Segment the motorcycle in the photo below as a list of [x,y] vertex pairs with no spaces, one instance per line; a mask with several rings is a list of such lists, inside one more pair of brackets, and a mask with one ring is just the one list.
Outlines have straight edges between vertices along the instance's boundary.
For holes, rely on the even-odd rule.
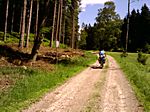
[[105,63],[105,56],[100,56],[98,60],[101,68],[103,68]]

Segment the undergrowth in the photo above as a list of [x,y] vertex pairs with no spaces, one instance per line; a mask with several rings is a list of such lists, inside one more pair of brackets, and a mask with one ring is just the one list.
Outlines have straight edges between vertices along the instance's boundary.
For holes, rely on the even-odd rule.
[[[3,45],[7,43],[7,44],[10,43],[19,43],[20,35],[20,34],[16,32],[8,33],[7,33],[6,37],[6,41],[4,42],[3,40],[4,32],[0,32],[0,45]],[[50,40],[48,38],[44,38],[43,41],[42,45],[47,46],[51,45],[50,44]],[[30,36],[29,40],[30,44],[33,44],[35,36],[33,33],[30,33],[29,38]],[[68,46],[64,44],[61,44],[61,42],[59,47],[61,48],[65,48],[63,49],[68,48]],[[51,47],[55,48],[56,44],[56,41],[53,41],[53,46]],[[26,37],[26,34],[25,35]]]

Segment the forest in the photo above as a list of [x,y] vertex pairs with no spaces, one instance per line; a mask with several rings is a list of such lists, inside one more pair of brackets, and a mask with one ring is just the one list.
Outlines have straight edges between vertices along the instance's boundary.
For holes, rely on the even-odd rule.
[[[56,41],[63,45],[74,49],[78,48],[80,49],[93,50],[97,50],[102,48],[108,51],[121,51],[125,50],[126,39],[127,31],[127,19],[128,15],[122,20],[115,10],[116,7],[114,2],[110,1],[105,3],[103,8],[99,8],[97,16],[95,19],[96,21],[93,26],[82,23],[81,30],[79,33],[78,17],[80,10],[81,0],[54,0],[56,1],[50,0],[23,0],[19,1],[15,0],[0,0],[0,9],[2,10],[0,13],[0,36],[1,42],[7,43],[8,39],[13,39],[13,43],[18,43],[18,47],[20,51],[31,46],[32,48],[30,57],[32,60],[36,60],[38,52],[43,41],[48,43],[49,48],[56,47]],[[128,47],[128,52],[136,52],[141,49],[144,52],[150,53],[150,34],[149,30],[150,24],[150,10],[146,4],[139,10],[132,10],[129,16],[129,24]]]
[[[97,17],[96,18],[95,17],[96,21],[93,26],[82,23],[81,37],[81,41],[79,42],[80,46],[80,48],[85,49],[91,50],[92,49],[104,49],[108,51],[121,51],[125,50],[126,44],[127,24],[127,16],[123,19],[120,18],[119,13],[118,15],[116,11],[115,13],[115,6],[114,2],[107,2],[104,4],[104,8],[100,8],[98,11]],[[146,4],[143,5],[145,6],[142,6],[141,10],[136,10],[134,9],[132,10],[130,15],[129,16],[129,27],[128,42],[127,40],[128,46],[128,52],[135,52],[140,51],[148,53],[150,53],[150,31],[149,33],[150,25],[150,10]]]
[[[105,86],[107,78],[112,80],[108,82],[112,87],[112,88],[113,94],[107,96],[112,96],[116,95],[117,100],[112,102],[119,100],[116,105],[120,108],[119,104],[125,99],[122,95],[126,94],[125,86],[130,84],[116,78],[124,72],[126,76],[135,90],[135,94],[141,103],[138,107],[143,107],[149,111],[150,109],[150,85],[149,81],[150,77],[150,58],[148,58],[150,53],[150,8],[145,3],[141,8],[141,10],[132,10],[122,19],[115,9],[116,9],[115,3],[112,1],[105,2],[103,8],[99,8],[97,12],[97,17],[95,17],[96,22],[92,25],[83,23],[82,26],[79,26],[79,17],[81,0],[0,0],[0,112],[15,112],[22,111],[41,99],[45,94],[54,90],[60,87],[61,85],[68,88],[62,88],[63,94],[59,89],[58,92],[54,92],[55,97],[51,96],[46,98],[46,103],[37,107],[45,108],[45,104],[49,105],[49,103],[56,104],[55,107],[60,107],[62,110],[65,107],[69,108],[71,103],[69,101],[73,102],[73,108],[77,103],[75,99],[76,98],[81,100],[77,104],[81,106],[82,98],[85,102],[93,104],[90,106],[98,108],[91,102],[89,102],[90,96],[86,102],[85,97],[88,94],[96,101],[103,101],[94,96],[104,95],[99,93],[102,86],[110,88],[110,86]],[[97,61],[96,65],[90,65],[98,60],[97,54],[99,49],[104,49],[108,53],[105,68],[100,70],[100,63]],[[136,98],[125,97],[130,101],[126,103],[128,104],[132,103],[131,100]],[[95,88],[99,88],[92,91],[83,91]],[[127,56],[122,56],[125,50],[127,52]],[[144,64],[139,63],[141,58]],[[60,100],[64,102],[64,107],[60,101]],[[68,82],[73,82],[70,86]],[[119,86],[122,82],[124,86],[123,86]],[[52,101],[57,99],[58,103],[54,101]],[[45,111],[40,109],[36,111]],[[142,51],[143,52],[135,53],[138,51]],[[79,79],[75,77],[79,75]],[[125,90],[121,92],[118,90]],[[108,99],[114,100],[110,97]],[[77,92],[80,96],[76,95]],[[90,110],[89,106],[86,107]],[[120,67],[116,64],[120,64]],[[78,74],[84,72],[83,74]],[[123,106],[125,108],[124,103]]]
[[28,49],[30,45],[32,48],[30,58],[34,60],[36,60],[38,52],[43,41],[44,41],[48,42],[48,46],[51,48],[55,46],[58,41],[62,44],[70,47],[71,48],[77,48],[78,29],[79,29],[78,23],[78,19],[80,0],[28,0],[0,0],[0,20],[1,42],[7,43],[9,39],[12,39],[16,41],[11,42],[19,45],[18,46],[18,47],[21,52],[24,48]]

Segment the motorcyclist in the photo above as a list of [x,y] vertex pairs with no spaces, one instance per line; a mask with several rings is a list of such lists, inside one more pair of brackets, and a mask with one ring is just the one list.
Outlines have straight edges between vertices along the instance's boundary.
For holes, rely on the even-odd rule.
[[102,60],[104,65],[106,58],[106,54],[104,50],[103,49],[99,51],[99,61],[101,65],[101,62]]

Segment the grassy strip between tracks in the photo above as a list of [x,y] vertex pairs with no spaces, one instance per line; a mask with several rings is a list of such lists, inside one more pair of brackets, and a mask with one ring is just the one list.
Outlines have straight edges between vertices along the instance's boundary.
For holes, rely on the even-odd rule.
[[4,111],[11,112],[19,111],[22,109],[28,106],[32,103],[36,101],[43,95],[47,92],[52,90],[63,83],[68,79],[87,67],[88,65],[92,63],[97,59],[96,55],[91,54],[90,52],[86,52],[84,57],[77,57],[67,61],[61,63],[56,66],[55,64],[55,69],[49,73],[38,70],[30,69],[31,68],[25,69],[24,69],[20,67],[1,67],[0,70],[0,78],[5,77],[7,77],[4,79],[9,79],[12,83],[13,84],[4,91],[3,89],[0,89],[0,112],[6,112]]
[[111,53],[113,52],[109,53],[108,54],[114,57],[120,65],[126,76],[130,82],[133,87],[134,90],[137,96],[137,97],[141,103],[143,105],[146,112],[150,112],[150,55],[147,56],[149,57],[146,65],[141,65],[143,64],[138,63],[137,58],[137,53],[129,53],[127,57],[122,58],[120,57],[120,53]]

